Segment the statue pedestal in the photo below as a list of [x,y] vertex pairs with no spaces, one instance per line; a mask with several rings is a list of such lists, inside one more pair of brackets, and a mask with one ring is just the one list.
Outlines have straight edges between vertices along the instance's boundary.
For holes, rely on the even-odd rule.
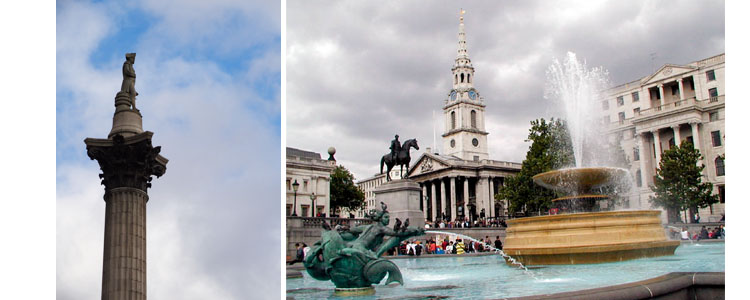
[[374,190],[376,202],[384,202],[387,206],[391,221],[390,224],[394,224],[396,217],[403,222],[408,218],[411,226],[419,228],[424,228],[425,221],[423,212],[419,209],[420,199],[420,188],[418,184],[408,179],[401,179],[388,182],[383,184]]

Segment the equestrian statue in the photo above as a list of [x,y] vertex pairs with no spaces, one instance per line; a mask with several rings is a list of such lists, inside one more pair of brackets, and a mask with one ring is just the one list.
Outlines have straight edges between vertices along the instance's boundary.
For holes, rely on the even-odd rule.
[[[380,164],[380,174],[383,174],[383,166],[387,165],[386,178],[387,181],[391,181],[390,172],[394,166],[399,165],[401,171],[400,173],[402,178],[407,178],[408,176],[403,174],[408,174],[409,170],[410,156],[410,147],[419,150],[419,147],[416,139],[411,139],[404,141],[402,145],[398,140],[399,135],[395,135],[395,139],[391,141],[391,147],[390,145],[391,152],[382,156]],[[404,173],[404,166],[406,166],[406,173]]]

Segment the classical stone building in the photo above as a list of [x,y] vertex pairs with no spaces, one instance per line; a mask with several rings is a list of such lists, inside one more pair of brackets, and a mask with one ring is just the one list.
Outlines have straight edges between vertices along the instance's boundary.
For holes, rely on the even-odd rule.
[[[364,218],[366,213],[371,209],[375,209],[379,208],[379,203],[375,199],[375,189],[381,185],[386,182],[386,174],[385,173],[381,174],[377,174],[365,179],[361,180],[356,183],[359,188],[364,192],[366,207],[356,212],[355,215],[358,218]],[[390,172],[391,178],[396,179],[401,178],[400,170],[395,169]]]
[[[330,176],[334,169],[336,163],[334,159],[326,160],[322,159],[319,153],[286,147],[286,178],[285,182],[286,196],[286,215],[291,216],[295,214],[301,217],[311,217],[319,215],[330,216]],[[296,201],[294,187],[295,182],[299,185],[296,193]],[[296,202],[296,209],[293,207]]]
[[485,100],[474,86],[474,68],[468,54],[463,19],[461,15],[459,26],[457,57],[452,68],[452,88],[447,95],[443,107],[445,131],[442,135],[443,154],[434,153],[428,148],[409,170],[409,178],[419,183],[422,190],[422,210],[427,220],[443,219],[452,221],[466,217],[473,219],[481,216],[484,210],[484,217],[494,217],[507,215],[508,204],[504,201],[494,201],[494,195],[503,184],[504,178],[518,173],[521,167],[520,163],[490,160],[487,139],[488,133],[485,128]]
[[701,163],[706,166],[703,173],[705,181],[713,183],[715,193],[719,195],[720,202],[700,211],[701,221],[717,221],[724,211],[725,169],[724,161],[725,145],[725,71],[725,54],[721,54],[684,65],[666,64],[654,73],[640,79],[614,87],[606,91],[606,97],[601,103],[604,122],[608,124],[612,140],[619,140],[631,164],[630,168],[638,187],[638,193],[631,202],[631,206],[650,207],[648,197],[653,194],[649,188],[653,183],[653,177],[661,159],[661,153],[684,140],[690,140],[700,151],[704,158]]

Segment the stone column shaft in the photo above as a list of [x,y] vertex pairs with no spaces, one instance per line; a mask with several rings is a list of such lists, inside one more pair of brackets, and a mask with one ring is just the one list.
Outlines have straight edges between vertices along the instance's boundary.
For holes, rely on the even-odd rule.
[[[693,138],[694,147],[700,151],[702,149],[701,146],[700,134],[699,127],[699,123],[695,122],[690,122]],[[700,158],[697,163],[699,165],[703,162]],[[705,173],[705,168],[704,171]]]
[[679,125],[676,125],[672,126],[674,136],[675,144],[676,146],[680,146],[681,139],[680,132],[680,127]]
[[639,154],[641,177],[641,187],[645,189],[648,185],[647,177],[648,179],[652,172],[646,168],[646,161],[647,153],[644,148],[645,140],[644,142],[645,136],[642,132],[641,134],[640,132],[638,140]]
[[677,80],[679,89],[679,98],[680,100],[684,99],[684,92],[683,85],[683,81],[681,78]]
[[441,219],[443,214],[447,214],[446,199],[445,185],[445,181],[444,178],[440,178],[439,181],[440,181],[441,189],[441,202],[440,200],[441,206],[441,215],[440,213]]
[[464,177],[464,196],[463,209],[465,218],[467,215],[468,217],[468,211],[469,191],[469,179],[468,177]]
[[660,84],[659,83],[658,88],[660,96],[660,105],[664,105],[665,97],[663,86],[664,85]]
[[436,190],[435,183],[433,180],[431,183],[431,198],[430,196],[432,206],[431,210],[432,216],[431,220],[434,221],[437,219],[437,203],[435,197],[436,199]]
[[450,177],[450,188],[451,192],[450,201],[450,205],[449,203],[450,209],[451,221],[455,221],[456,219],[456,203],[457,205],[456,196],[456,178],[454,177]]
[[427,219],[428,204],[427,200],[428,198],[426,183],[423,183],[422,186],[422,191],[423,199],[421,199],[423,202],[423,210],[424,218]]
[[653,136],[654,140],[655,161],[655,164],[654,169],[658,169],[661,157],[661,147],[659,133],[659,129],[652,131]]
[[149,197],[146,193],[136,188],[122,187],[124,188],[115,188],[105,194],[106,205],[102,289],[102,299],[114,300],[125,299],[131,299],[146,300],[146,203]]
[[489,202],[490,200],[490,211],[488,215],[488,216],[495,217],[495,201],[494,197],[495,193],[494,187],[494,183],[492,179],[493,178],[490,178],[489,183],[490,197]]

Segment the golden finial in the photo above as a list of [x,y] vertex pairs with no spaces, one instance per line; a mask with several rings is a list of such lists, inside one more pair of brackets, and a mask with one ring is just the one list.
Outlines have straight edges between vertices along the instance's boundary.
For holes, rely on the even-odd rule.
[[460,22],[463,23],[463,16],[465,13],[465,9],[464,11],[461,7],[460,12]]

